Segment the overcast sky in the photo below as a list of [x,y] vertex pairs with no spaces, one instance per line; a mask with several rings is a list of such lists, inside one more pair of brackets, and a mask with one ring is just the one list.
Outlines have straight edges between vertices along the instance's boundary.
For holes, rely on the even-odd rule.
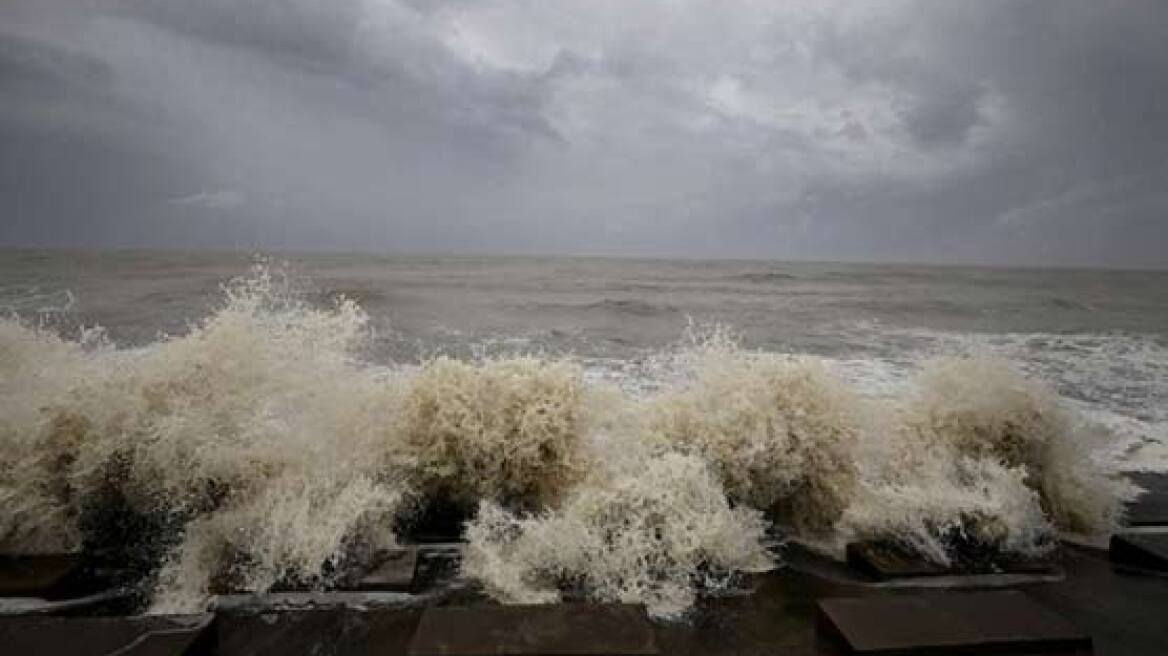
[[673,256],[954,261],[1024,264],[1168,266],[1168,1],[943,1],[592,0],[1,0],[0,5],[0,243],[10,245],[606,254]]

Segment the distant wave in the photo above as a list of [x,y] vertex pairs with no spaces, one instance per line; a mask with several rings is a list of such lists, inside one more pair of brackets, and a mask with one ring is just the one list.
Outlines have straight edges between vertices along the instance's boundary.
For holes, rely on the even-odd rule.
[[661,304],[642,299],[635,299],[604,298],[597,301],[586,303],[533,303],[527,302],[520,304],[525,310],[534,311],[560,311],[598,313],[644,317],[650,317],[681,312],[677,307],[666,304]]
[[1087,303],[1061,297],[1048,297],[1044,302],[1048,305],[1055,308],[1061,309],[1085,311],[1095,311],[1094,307]]
[[748,272],[728,277],[731,279],[763,284],[768,283],[778,283],[786,281],[798,279],[798,276],[790,274],[778,272]]
[[585,309],[630,314],[640,316],[652,316],[665,313],[673,313],[678,312],[678,308],[668,305],[664,305],[638,299],[612,299],[606,298],[598,302],[586,305]]

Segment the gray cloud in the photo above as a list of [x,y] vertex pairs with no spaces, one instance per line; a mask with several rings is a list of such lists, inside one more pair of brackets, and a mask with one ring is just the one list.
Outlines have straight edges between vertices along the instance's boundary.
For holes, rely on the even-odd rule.
[[1168,7],[1153,0],[1104,5],[1092,2],[763,2],[571,0],[544,4],[513,0],[418,2],[387,0],[116,0],[52,3],[12,0],[0,10],[0,243],[533,252],[966,261],[1026,264],[1168,265],[1168,50]]

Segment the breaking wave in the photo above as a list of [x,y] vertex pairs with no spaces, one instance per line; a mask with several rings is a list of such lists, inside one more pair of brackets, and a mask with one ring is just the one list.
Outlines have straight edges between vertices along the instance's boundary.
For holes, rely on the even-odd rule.
[[[705,332],[659,358],[669,373],[637,394],[592,376],[573,359],[527,356],[459,360],[438,357],[416,366],[381,366],[360,357],[372,336],[368,318],[355,302],[341,298],[322,308],[305,302],[262,265],[225,286],[222,306],[187,332],[137,349],[118,349],[96,328],[70,340],[14,319],[0,320],[0,547],[9,551],[103,550],[147,565],[152,609],[163,613],[198,609],[218,587],[263,591],[290,581],[326,588],[349,564],[398,542],[398,529],[429,507],[455,508],[469,518],[464,572],[499,600],[548,602],[571,596],[645,603],[658,616],[683,612],[699,595],[723,590],[743,575],[778,564],[768,533],[774,531],[837,555],[850,539],[898,541],[941,563],[960,557],[967,546],[1029,556],[1047,551],[1060,532],[1101,536],[1117,525],[1131,488],[1104,456],[1114,435],[1043,384],[993,357],[933,359],[895,396],[862,395],[828,362],[817,358],[744,350],[723,329]],[[136,517],[135,532],[118,532],[115,516]]]

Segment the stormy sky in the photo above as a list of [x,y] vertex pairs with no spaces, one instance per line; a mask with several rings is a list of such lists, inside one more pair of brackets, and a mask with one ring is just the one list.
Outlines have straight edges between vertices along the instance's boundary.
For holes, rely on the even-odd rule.
[[0,244],[27,246],[152,247],[528,253],[968,262],[1050,265],[1168,266],[1168,4],[1162,0],[937,1],[617,0],[3,0],[0,4]]

